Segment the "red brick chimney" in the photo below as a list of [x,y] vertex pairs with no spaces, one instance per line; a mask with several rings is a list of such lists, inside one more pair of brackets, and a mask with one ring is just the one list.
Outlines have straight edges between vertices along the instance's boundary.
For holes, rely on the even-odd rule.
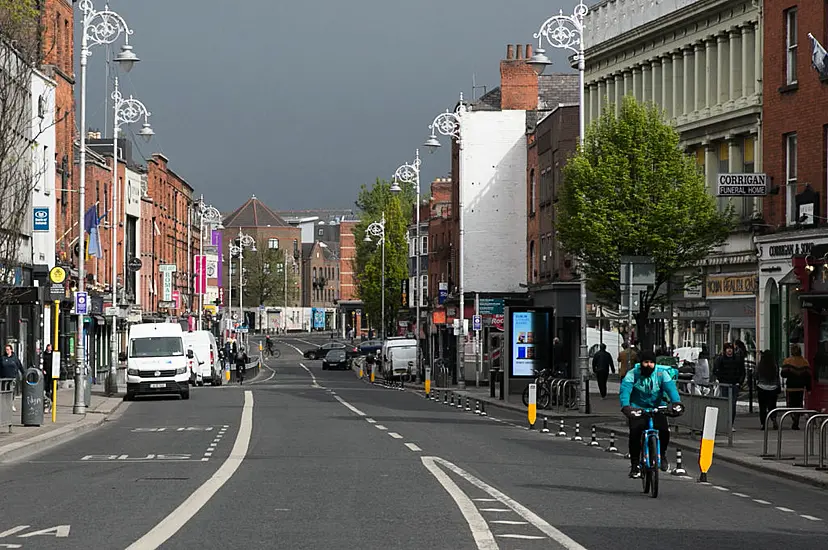
[[538,77],[535,71],[527,62],[532,57],[532,46],[519,44],[514,46],[508,44],[506,59],[501,61],[500,65],[501,79],[501,110],[532,110],[537,108],[538,102]]

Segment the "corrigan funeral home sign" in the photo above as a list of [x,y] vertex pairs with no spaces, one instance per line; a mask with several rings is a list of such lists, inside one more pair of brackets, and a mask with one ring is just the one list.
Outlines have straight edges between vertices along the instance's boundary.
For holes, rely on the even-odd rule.
[[767,174],[761,173],[748,173],[746,174],[718,174],[717,181],[717,196],[764,196],[768,194]]

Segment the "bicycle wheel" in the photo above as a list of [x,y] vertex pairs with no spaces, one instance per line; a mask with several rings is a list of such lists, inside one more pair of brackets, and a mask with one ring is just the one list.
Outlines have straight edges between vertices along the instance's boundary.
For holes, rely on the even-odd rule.
[[649,470],[646,449],[646,440],[644,435],[642,435],[642,442],[639,466],[642,483],[642,492],[647,494],[650,490],[650,483]]
[[651,458],[650,477],[651,475],[650,489],[652,498],[657,498],[659,489],[659,470],[658,461],[659,457],[658,452],[658,439],[652,436],[649,440],[649,453]]
[[280,358],[281,354],[281,351],[277,349],[275,349],[272,353],[272,357],[276,358],[276,359]]
[[528,407],[529,401],[529,387],[527,386],[524,391],[522,396],[523,404]]

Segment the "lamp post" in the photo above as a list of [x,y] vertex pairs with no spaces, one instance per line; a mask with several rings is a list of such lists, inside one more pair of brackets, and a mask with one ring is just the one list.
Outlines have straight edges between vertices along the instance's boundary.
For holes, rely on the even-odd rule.
[[[138,135],[148,142],[155,134],[147,120],[151,114],[142,102],[132,97],[124,98],[120,92],[117,76],[114,83],[114,90],[111,96],[114,102],[113,133],[112,200],[110,215],[111,239],[111,303],[113,308],[117,308],[117,243],[118,221],[117,209],[118,205],[118,135],[122,126],[135,123],[143,117],[144,123]],[[113,315],[110,337],[110,371],[108,380],[109,384],[108,393],[113,394],[118,393],[117,378],[117,315]],[[124,272],[124,289],[126,286],[126,272]]]
[[[215,226],[221,229],[221,225],[222,217],[220,211],[214,207],[205,203],[202,195],[197,202],[196,214],[199,218],[199,233],[200,237],[199,250],[199,256],[203,256],[204,228],[207,227],[211,229]],[[204,305],[204,295],[206,288],[201,287],[198,292],[199,296],[198,329],[203,329],[202,320]],[[206,274],[199,273],[199,276],[206,280]],[[199,269],[200,270],[207,268],[202,264]]]
[[456,371],[459,389],[465,389],[465,371],[464,367],[465,355],[465,338],[466,334],[464,312],[465,305],[464,288],[464,241],[465,231],[463,210],[464,206],[464,197],[462,181],[463,167],[463,142],[461,133],[462,119],[467,110],[461,92],[459,104],[454,112],[447,111],[437,116],[429,127],[431,134],[424,145],[429,148],[432,152],[442,145],[436,137],[436,133],[457,139],[459,150],[458,211],[457,215],[459,219],[458,262],[459,323],[459,329],[457,335],[457,362]]
[[416,193],[416,220],[414,253],[416,266],[415,271],[415,337],[417,341],[417,355],[416,360],[417,374],[419,378],[421,365],[420,338],[420,309],[422,289],[420,272],[421,256],[420,233],[420,170],[421,162],[418,148],[415,152],[415,159],[412,164],[406,163],[400,166],[395,172],[393,178],[393,183],[390,189],[391,192],[401,192],[400,182],[414,185]]
[[[80,83],[81,90],[80,97],[79,189],[79,241],[81,245],[78,257],[78,291],[83,293],[85,285],[85,248],[84,244],[85,186],[85,172],[87,148],[86,143],[86,77],[88,58],[91,54],[91,47],[112,44],[123,34],[125,42],[115,60],[127,73],[139,59],[134,53],[128,41],[132,31],[121,16],[105,7],[104,11],[96,11],[91,0],[81,0],[79,8],[83,12],[80,63],[81,68]],[[75,346],[76,354],[75,385],[73,414],[85,414],[86,410],[83,385],[83,379],[86,369],[84,345],[84,315],[77,314],[77,340]]]
[[[585,119],[584,84],[585,60],[583,38],[583,21],[590,9],[580,0],[572,15],[564,15],[562,11],[546,20],[534,36],[539,40],[539,47],[528,62],[539,75],[552,63],[546,55],[543,46],[544,38],[552,48],[571,50],[576,55],[579,75],[579,144],[583,149],[585,134]],[[589,373],[587,337],[587,294],[585,273],[581,269],[580,280],[580,323],[581,339],[579,363],[580,379],[580,412],[586,412],[588,394],[587,385]]]
[[385,260],[385,229],[386,221],[384,211],[380,221],[372,223],[366,228],[364,242],[373,242],[372,237],[379,239],[378,245],[381,247],[381,268],[382,272],[381,281],[381,340],[384,344],[386,328],[385,325],[385,295],[386,291]]
[[[243,249],[248,248],[255,253],[256,250],[255,241],[253,237],[242,232],[240,227],[237,240],[239,244],[235,247],[231,247],[231,255],[234,251],[238,253],[239,265],[239,303],[240,317],[243,324],[245,320],[243,308],[243,288],[244,284],[243,269]],[[244,336],[245,348],[247,343],[247,337]]]

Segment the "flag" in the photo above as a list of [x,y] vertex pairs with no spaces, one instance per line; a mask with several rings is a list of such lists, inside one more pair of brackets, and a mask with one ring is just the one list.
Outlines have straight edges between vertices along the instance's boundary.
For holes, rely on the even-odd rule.
[[86,255],[86,257],[92,256],[98,258],[102,258],[103,254],[99,232],[99,225],[101,218],[98,217],[97,210],[97,204],[95,204],[87,211],[84,217],[84,224],[86,232],[89,234]]
[[818,71],[820,78],[828,78],[828,52],[810,32],[808,36],[812,43],[812,66]]

